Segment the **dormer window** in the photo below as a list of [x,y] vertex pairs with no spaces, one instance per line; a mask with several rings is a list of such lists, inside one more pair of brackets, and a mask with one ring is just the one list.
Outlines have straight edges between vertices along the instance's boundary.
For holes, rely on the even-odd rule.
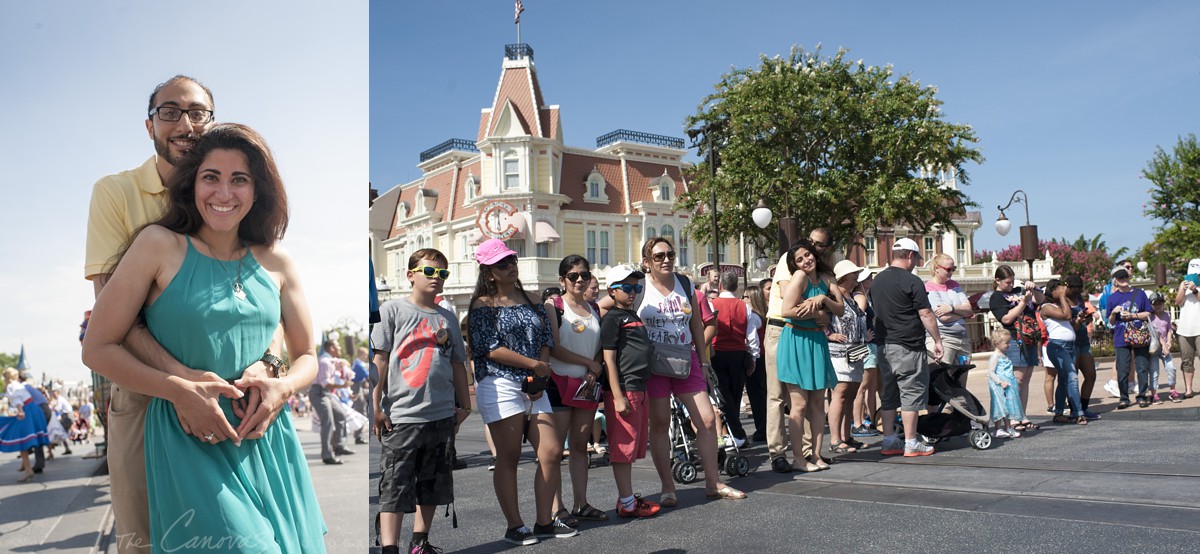
[[466,191],[465,198],[467,202],[474,200],[478,195],[478,189],[480,181],[478,177],[473,174],[469,174],[464,184]]
[[399,228],[402,221],[408,219],[409,215],[409,210],[408,203],[404,201],[400,201],[397,207],[396,227]]
[[668,203],[673,202],[675,188],[675,184],[669,175],[665,167],[663,173],[659,178],[651,182],[651,191],[654,202]]
[[606,193],[606,188],[607,184],[605,179],[595,166],[588,175],[585,181],[585,192],[584,201],[591,203],[602,203],[607,204],[609,200]]

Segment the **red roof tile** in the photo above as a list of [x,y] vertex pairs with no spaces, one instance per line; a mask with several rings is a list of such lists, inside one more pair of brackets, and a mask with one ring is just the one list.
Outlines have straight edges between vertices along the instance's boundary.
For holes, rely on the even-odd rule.
[[508,68],[503,71],[497,96],[492,107],[491,119],[488,126],[487,135],[495,134],[498,120],[506,101],[512,102],[515,111],[526,133],[536,137],[544,136],[540,125],[534,125],[538,120],[537,108],[535,96],[534,88],[531,84],[529,68]]
[[[567,152],[563,154],[561,192],[572,199],[563,209],[592,211],[603,213],[624,213],[624,197],[620,161],[610,158]],[[586,180],[593,168],[597,169],[606,181],[605,193],[609,200],[608,204],[585,203],[583,198],[586,193]]]

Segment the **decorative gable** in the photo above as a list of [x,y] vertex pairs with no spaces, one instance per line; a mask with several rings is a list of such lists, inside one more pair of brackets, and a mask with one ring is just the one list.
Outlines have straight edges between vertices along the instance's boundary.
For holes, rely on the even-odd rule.
[[608,204],[609,199],[606,193],[607,182],[599,171],[595,165],[585,180],[584,202]]
[[672,178],[668,175],[668,170],[664,167],[663,172],[661,176],[651,181],[650,187],[653,202],[664,203],[673,203],[676,198],[676,185]]

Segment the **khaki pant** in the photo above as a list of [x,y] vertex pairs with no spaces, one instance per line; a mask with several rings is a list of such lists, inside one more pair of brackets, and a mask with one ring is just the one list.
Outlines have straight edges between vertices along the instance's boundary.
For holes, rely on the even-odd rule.
[[150,552],[151,541],[144,445],[144,434],[147,410],[150,397],[124,389],[113,382],[109,410],[109,424],[106,434],[110,482],[110,493],[116,527],[116,544],[119,552]]
[[[787,415],[783,410],[783,405],[789,403],[786,387],[778,380],[777,365],[777,349],[782,328],[776,325],[767,325],[765,335],[765,356],[767,394],[766,401],[766,435],[770,459],[785,457],[788,443],[786,426]],[[808,427],[804,425],[802,447],[804,456],[811,457],[812,449],[811,432]]]
[[1189,337],[1178,335],[1181,352],[1180,358],[1181,364],[1181,371],[1184,373],[1195,373],[1195,361],[1197,354],[1197,337]]

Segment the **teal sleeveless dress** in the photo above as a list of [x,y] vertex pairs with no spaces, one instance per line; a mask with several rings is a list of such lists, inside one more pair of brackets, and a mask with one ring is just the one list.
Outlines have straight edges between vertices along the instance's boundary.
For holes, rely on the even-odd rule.
[[[148,407],[145,430],[145,448],[152,545],[152,552],[325,552],[323,536],[326,530],[305,458],[286,404],[263,438],[243,441],[239,448],[230,439],[212,445],[184,432],[171,402],[155,397]],[[224,262],[199,254],[188,236],[186,256],[177,274],[145,313],[148,328],[161,345],[179,361],[192,369],[211,371],[226,379],[235,379],[267,350],[280,319],[280,290],[248,250],[240,263],[245,300],[235,297],[231,283],[239,269],[239,261]],[[219,399],[228,421],[236,429],[241,420],[233,414],[230,399]]]
[[[804,320],[785,318],[787,323],[782,330],[777,347],[777,373],[780,381],[794,385],[803,390],[822,390],[834,387],[837,383],[837,378],[832,365],[827,338],[823,331],[811,320]],[[821,294],[828,295],[829,289],[822,280],[816,286],[809,282],[803,294],[805,299]]]

